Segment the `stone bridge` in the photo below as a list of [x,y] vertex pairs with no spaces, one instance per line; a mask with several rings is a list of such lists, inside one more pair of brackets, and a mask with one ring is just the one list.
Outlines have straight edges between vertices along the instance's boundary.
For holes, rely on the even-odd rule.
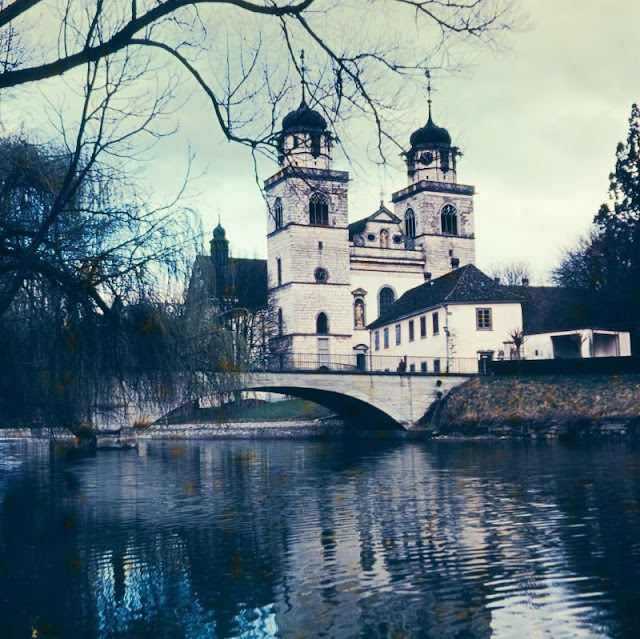
[[[274,392],[309,400],[331,409],[350,425],[362,429],[414,429],[434,401],[468,380],[471,375],[440,375],[375,372],[357,372],[279,371],[247,373],[235,376],[225,386],[225,391],[246,390]],[[121,425],[130,425],[137,420],[153,422],[161,418],[164,412],[160,407],[145,403],[121,412],[118,418],[114,414],[98,419],[98,427],[106,428],[116,426],[116,419]],[[130,406],[136,402],[128,402]]]
[[244,390],[260,390],[281,393],[309,400],[332,409],[346,421],[360,428],[381,428],[385,427],[413,429],[434,401],[468,380],[469,376],[455,375],[437,376],[388,373],[343,373],[299,372],[249,374],[243,384]]

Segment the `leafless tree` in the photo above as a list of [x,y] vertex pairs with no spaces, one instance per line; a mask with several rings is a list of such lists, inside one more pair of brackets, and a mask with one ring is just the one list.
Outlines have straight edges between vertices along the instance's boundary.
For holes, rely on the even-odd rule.
[[103,387],[119,381],[149,392],[162,386],[165,396],[174,377],[185,371],[174,314],[167,311],[167,299],[159,299],[157,284],[167,277],[184,274],[192,261],[199,236],[199,222],[190,211],[174,205],[155,209],[136,189],[128,172],[132,141],[141,136],[158,134],[151,125],[162,107],[162,95],[139,109],[129,88],[139,77],[139,67],[131,71],[127,57],[115,64],[110,58],[88,64],[76,124],[61,120],[60,141],[36,144],[21,137],[7,137],[0,141],[0,329],[5,337],[0,350],[12,375],[0,375],[0,413],[29,421],[42,419],[77,429],[90,418],[91,407],[111,391]]
[[522,350],[527,337],[523,329],[519,328],[514,328],[508,332],[508,336],[513,344],[514,346],[516,359],[519,360],[523,358],[523,352]]
[[[51,5],[40,0],[18,0],[0,5],[0,90],[13,89],[77,72],[104,59],[117,60],[123,56],[154,61],[150,69],[159,83],[180,73],[183,91],[199,86],[210,101],[216,122],[228,139],[245,143],[256,149],[272,150],[273,133],[282,111],[292,102],[283,100],[294,76],[303,77],[310,99],[318,103],[332,123],[350,112],[367,114],[377,130],[379,153],[388,134],[387,125],[404,102],[415,98],[406,80],[419,78],[425,68],[452,66],[448,46],[451,40],[491,40],[496,32],[514,26],[513,0],[461,0],[453,3],[436,0],[394,0],[348,5],[330,0],[166,0],[64,1]],[[298,57],[300,49],[308,50],[309,69],[304,70]],[[36,27],[35,20],[47,23],[47,30]],[[148,79],[142,72],[140,82]]]
[[492,265],[488,270],[489,276],[499,281],[499,283],[509,286],[519,286],[526,283],[531,284],[534,278],[533,271],[530,264],[521,260],[516,260],[511,262]]

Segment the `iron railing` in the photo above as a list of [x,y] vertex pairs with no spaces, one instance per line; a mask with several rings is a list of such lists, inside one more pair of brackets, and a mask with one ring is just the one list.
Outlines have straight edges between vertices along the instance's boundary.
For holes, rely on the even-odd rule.
[[338,355],[334,354],[310,353],[276,353],[270,355],[262,364],[257,366],[255,370],[271,371],[354,372],[421,374],[471,374],[486,373],[484,360],[473,358],[402,356],[376,355],[365,353]]

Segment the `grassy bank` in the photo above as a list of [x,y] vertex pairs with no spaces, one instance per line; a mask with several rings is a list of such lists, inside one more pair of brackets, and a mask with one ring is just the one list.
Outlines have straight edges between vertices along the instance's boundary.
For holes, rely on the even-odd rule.
[[526,377],[495,377],[475,378],[450,393],[440,410],[433,415],[427,427],[439,434],[519,436],[580,436],[584,434],[640,434],[640,374],[625,374],[620,375],[545,375]]
[[226,404],[220,407],[212,408],[199,408],[191,410],[187,413],[179,412],[169,420],[169,423],[214,423],[237,422],[259,422],[306,421],[326,418],[332,416],[333,412],[326,408],[317,404],[300,399],[289,399],[275,402],[269,402],[254,400],[249,400],[236,404]]

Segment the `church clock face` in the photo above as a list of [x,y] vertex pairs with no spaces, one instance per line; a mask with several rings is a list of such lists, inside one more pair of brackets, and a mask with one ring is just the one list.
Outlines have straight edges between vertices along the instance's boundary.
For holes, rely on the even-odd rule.
[[420,155],[419,160],[422,164],[426,165],[430,164],[433,160],[433,153],[429,151],[425,152]]
[[327,270],[321,267],[320,267],[315,270],[314,274],[315,278],[318,283],[322,283],[326,282],[328,278],[328,274]]

